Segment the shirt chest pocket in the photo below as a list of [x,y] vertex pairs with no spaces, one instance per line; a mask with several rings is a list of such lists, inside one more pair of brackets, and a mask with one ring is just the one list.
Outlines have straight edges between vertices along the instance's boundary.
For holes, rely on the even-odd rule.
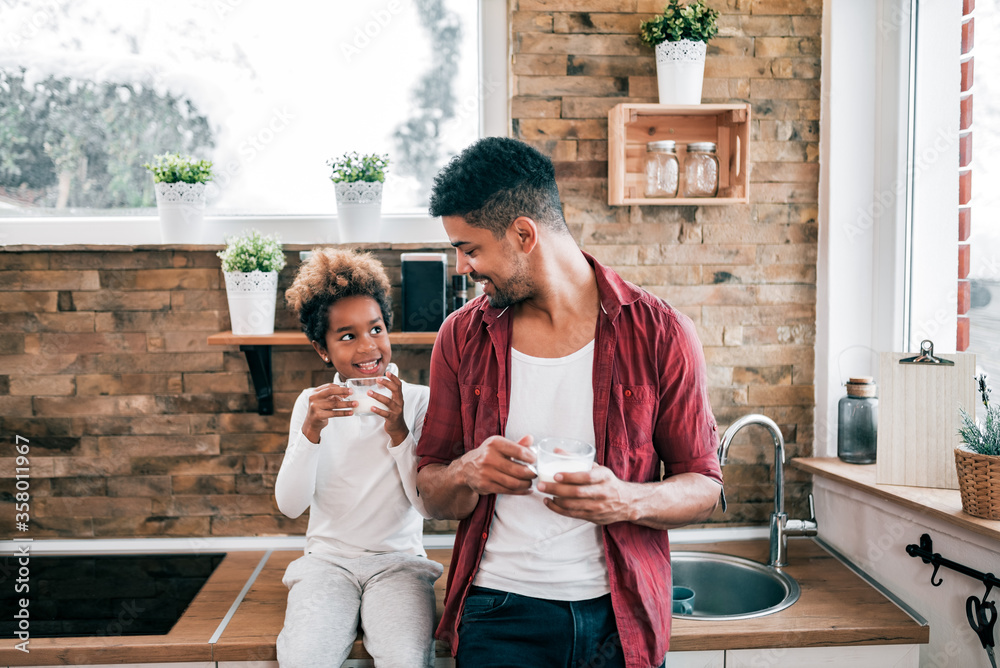
[[[463,424],[463,433],[467,439],[464,445],[466,451],[477,448],[487,437],[500,434],[499,405],[496,389],[481,385],[464,385],[460,386],[461,400],[461,412]],[[468,436],[471,432],[472,442],[468,442]]]
[[655,419],[656,399],[655,387],[651,385],[633,385],[613,384],[612,388],[608,430],[610,443],[614,447],[625,449],[632,449],[651,446]]

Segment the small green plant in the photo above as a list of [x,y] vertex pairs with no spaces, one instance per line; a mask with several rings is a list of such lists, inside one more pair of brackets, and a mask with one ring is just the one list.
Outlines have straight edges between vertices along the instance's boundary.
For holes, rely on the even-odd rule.
[[977,379],[982,402],[986,409],[985,419],[981,422],[960,406],[960,412],[962,424],[958,432],[969,450],[981,455],[1000,456],[1000,406],[995,405],[991,406],[989,402],[990,390],[986,384],[986,375],[980,375]]
[[718,34],[718,11],[711,8],[702,0],[682,6],[677,0],[670,0],[663,13],[640,23],[640,40],[648,46],[653,47],[663,42],[686,40],[707,42]]
[[365,182],[384,182],[386,170],[389,164],[388,154],[370,154],[361,156],[356,152],[346,153],[339,158],[327,160],[327,165],[332,167],[331,181],[335,183],[364,181]]
[[212,161],[199,160],[189,156],[176,153],[165,153],[160,155],[156,155],[151,163],[146,163],[142,166],[152,173],[155,182],[175,183],[179,182],[192,183],[205,183],[212,179]]
[[285,266],[286,261],[281,244],[276,235],[265,236],[255,229],[251,229],[239,235],[226,238],[227,246],[224,250],[217,253],[218,257],[222,260],[222,269],[226,272],[279,271]]

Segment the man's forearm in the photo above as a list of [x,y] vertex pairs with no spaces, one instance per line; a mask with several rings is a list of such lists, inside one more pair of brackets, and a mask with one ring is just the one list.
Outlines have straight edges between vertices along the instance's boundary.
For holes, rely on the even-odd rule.
[[462,460],[456,460],[448,464],[428,464],[417,473],[417,489],[426,509],[435,519],[448,519],[461,520],[471,515],[480,497],[465,482],[461,472]]
[[720,498],[721,486],[714,480],[698,473],[682,473],[657,483],[632,483],[634,498],[631,505],[632,515],[630,519],[633,523],[661,530],[677,528],[685,525],[705,521],[714,511]]

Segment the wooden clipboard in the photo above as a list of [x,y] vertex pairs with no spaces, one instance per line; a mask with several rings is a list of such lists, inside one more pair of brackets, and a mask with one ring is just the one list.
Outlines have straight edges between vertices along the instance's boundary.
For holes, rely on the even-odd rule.
[[932,342],[924,340],[921,345],[921,353],[880,353],[880,391],[877,439],[876,483],[950,489],[959,489],[953,449],[962,442],[958,433],[960,423],[959,406],[973,413],[975,408],[975,355],[966,353],[934,356]]

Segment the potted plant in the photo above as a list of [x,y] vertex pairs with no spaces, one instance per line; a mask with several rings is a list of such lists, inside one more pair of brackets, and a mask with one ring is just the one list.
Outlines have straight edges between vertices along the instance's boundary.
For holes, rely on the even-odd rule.
[[655,49],[656,57],[659,104],[701,104],[701,98],[707,42],[718,33],[718,11],[712,9],[702,0],[682,6],[677,0],[670,0],[663,13],[640,23],[640,38],[643,43]]
[[212,179],[212,162],[176,153],[165,153],[153,157],[152,162],[142,165],[153,175],[163,243],[200,243],[204,235],[202,224],[204,216],[206,183]]
[[332,169],[331,179],[335,187],[338,223],[341,243],[372,241],[378,241],[381,222],[381,205],[382,191],[386,170],[389,163],[388,155],[370,154],[361,156],[356,152],[351,152],[326,162]]
[[1000,520],[1000,406],[990,405],[989,400],[990,391],[986,384],[986,376],[981,374],[978,378],[978,387],[985,410],[984,420],[979,420],[960,407],[962,425],[959,432],[964,444],[954,450],[963,510],[968,514],[989,519]]
[[276,236],[264,236],[254,228],[239,235],[227,238],[227,247],[216,254],[222,261],[233,334],[239,335],[273,335],[278,279],[278,272],[285,266],[286,261],[280,242]]

